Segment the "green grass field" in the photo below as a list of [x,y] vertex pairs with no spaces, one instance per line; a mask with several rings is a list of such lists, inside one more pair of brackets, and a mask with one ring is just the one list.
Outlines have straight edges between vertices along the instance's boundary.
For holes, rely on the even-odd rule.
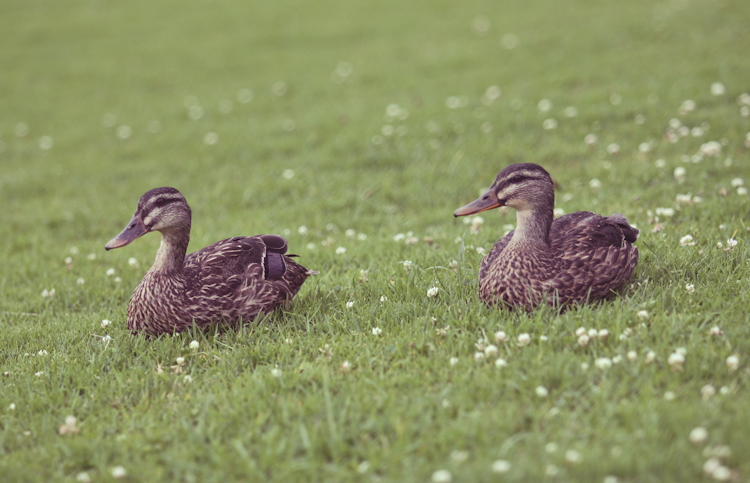
[[[748,273],[750,153],[750,50],[750,10],[743,2],[686,0],[616,2],[424,1],[407,2],[57,1],[6,0],[0,11],[0,481],[216,481],[555,481],[588,482],[750,481],[750,277]],[[558,314],[548,308],[516,313],[484,307],[475,293],[480,256],[515,222],[515,213],[487,212],[473,230],[452,212],[478,196],[502,168],[513,162],[537,162],[558,181],[557,208],[625,214],[640,230],[640,261],[630,286],[605,303]],[[179,188],[193,207],[192,251],[226,237],[264,233],[284,234],[303,265],[322,272],[305,284],[292,307],[244,326],[151,339],[128,334],[124,315],[131,292],[152,262],[160,240],[156,234],[109,253],[103,245],[125,226],[145,190],[164,185]],[[578,328],[608,330],[609,337],[579,345]],[[520,334],[530,334],[528,346],[517,343]],[[505,342],[494,341],[497,330],[508,334]]]

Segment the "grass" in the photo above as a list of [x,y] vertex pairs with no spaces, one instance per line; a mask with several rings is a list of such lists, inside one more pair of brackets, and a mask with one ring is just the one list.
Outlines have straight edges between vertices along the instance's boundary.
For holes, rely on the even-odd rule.
[[[748,479],[750,454],[748,196],[735,193],[734,177],[750,182],[749,117],[742,117],[736,98],[747,91],[750,10],[737,2],[545,2],[271,2],[25,2],[10,0],[0,4],[0,206],[0,372],[0,470],[7,481],[113,480],[112,469],[122,465],[127,481],[430,481],[437,470],[448,470],[455,481],[627,481],[700,481],[707,458],[718,451],[734,482]],[[622,212],[641,229],[640,261],[630,286],[608,302],[558,314],[546,307],[527,313],[494,310],[480,304],[476,295],[477,247],[490,248],[514,213],[487,212],[478,234],[450,214],[477,195],[510,162],[535,162],[546,166],[558,183],[557,206],[567,211]],[[154,234],[108,254],[102,246],[123,228],[143,191],[165,184],[182,190],[194,210],[191,251],[232,235],[283,233],[303,264],[322,273],[306,283],[292,307],[246,325],[148,340],[126,332],[125,311],[130,294],[152,261],[160,240]],[[492,357],[475,362],[476,342],[500,330],[511,338],[498,348],[508,367],[496,368]],[[664,137],[672,118],[705,132],[671,143]],[[577,328],[608,329],[610,337],[578,346]],[[691,161],[707,141],[722,141],[721,155]],[[650,219],[659,207],[676,209],[657,234]],[[667,359],[679,347],[687,349],[683,370],[672,370]],[[405,119],[384,120],[387,105],[396,103],[409,113]],[[490,85],[500,86],[502,95],[488,106],[480,100]],[[78,434],[58,434],[68,415],[77,417]],[[695,426],[708,429],[708,439],[696,445],[687,437]],[[678,204],[677,193],[702,197],[701,203]],[[622,359],[605,371],[594,363],[603,357]],[[418,243],[394,242],[395,234],[411,232]],[[508,460],[509,472],[492,473],[495,460]],[[239,89],[253,89],[252,102],[238,102]],[[352,64],[351,75],[334,74],[340,61]],[[740,356],[736,372],[724,365],[729,355]],[[452,95],[467,106],[449,109],[445,100]],[[678,113],[684,100],[695,100],[696,110]],[[711,95],[714,81],[727,86],[725,95]],[[514,343],[522,332],[532,335],[528,347]],[[192,102],[203,108],[198,120],[189,117]],[[279,80],[288,88],[281,97],[271,91]],[[539,100],[550,99],[552,110],[540,113]],[[556,130],[542,129],[547,118],[559,121]],[[680,237],[692,235],[696,246],[681,246]],[[687,171],[682,183],[672,175],[679,166]],[[592,148],[582,141],[588,133],[599,139]],[[232,100],[232,111],[222,114],[219,103]],[[507,50],[508,34],[517,36],[518,46]],[[441,289],[436,299],[425,296],[433,285]],[[219,136],[215,145],[204,142],[208,132]],[[565,117],[567,106],[577,107],[577,117]],[[725,252],[728,237],[739,243]]]

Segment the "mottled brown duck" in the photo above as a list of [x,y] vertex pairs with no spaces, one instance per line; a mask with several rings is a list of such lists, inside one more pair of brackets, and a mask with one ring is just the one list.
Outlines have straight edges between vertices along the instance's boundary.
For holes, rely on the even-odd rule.
[[601,300],[629,280],[638,261],[638,248],[632,245],[638,239],[639,231],[628,224],[626,218],[620,214],[604,217],[591,212],[577,212],[562,216],[553,221],[554,197],[553,181],[546,170],[534,163],[512,164],[501,171],[488,191],[477,200],[457,210],[454,217],[470,215],[501,206],[509,206],[517,211],[517,228],[499,240],[482,260],[479,275],[479,298],[487,303],[529,308],[544,302],[556,306]]
[[146,233],[156,231],[161,233],[161,244],[154,263],[134,291],[127,309],[127,324],[132,333],[144,332],[153,335],[178,332],[193,326],[203,327],[215,322],[232,324],[253,319],[257,314],[269,312],[292,299],[309,275],[316,273],[298,264],[287,254],[287,240],[275,235],[241,236],[223,240],[186,256],[191,230],[191,210],[184,196],[175,188],[165,187],[150,190],[141,197],[134,215],[124,230],[104,246],[107,250],[123,247]]

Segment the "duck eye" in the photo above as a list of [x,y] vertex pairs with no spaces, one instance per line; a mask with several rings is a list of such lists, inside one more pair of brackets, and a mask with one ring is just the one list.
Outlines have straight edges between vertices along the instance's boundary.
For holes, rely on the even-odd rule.
[[523,179],[524,178],[520,175],[514,175],[510,180],[510,182],[515,183],[521,182]]
[[165,202],[166,201],[162,198],[158,198],[155,204],[158,206],[163,206]]

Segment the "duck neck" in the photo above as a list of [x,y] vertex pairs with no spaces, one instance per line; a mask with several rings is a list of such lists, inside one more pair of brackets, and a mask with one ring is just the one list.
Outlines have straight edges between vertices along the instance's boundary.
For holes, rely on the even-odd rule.
[[160,248],[157,253],[155,261],[150,271],[165,273],[169,273],[181,271],[190,237],[188,225],[187,230],[173,230],[161,232],[162,236]]
[[527,245],[535,245],[546,248],[550,246],[549,233],[553,220],[553,214],[551,210],[533,206],[528,206],[521,209],[517,209],[517,226],[511,242]]

